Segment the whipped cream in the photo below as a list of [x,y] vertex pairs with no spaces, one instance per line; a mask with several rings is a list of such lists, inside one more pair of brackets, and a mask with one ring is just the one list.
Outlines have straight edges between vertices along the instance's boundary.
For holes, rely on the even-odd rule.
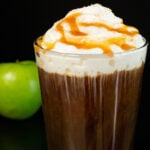
[[96,53],[100,54],[105,53],[111,55],[115,53],[122,52],[135,49],[142,46],[145,42],[143,38],[135,27],[129,26],[124,24],[122,19],[114,15],[112,10],[99,4],[95,4],[81,8],[78,8],[71,11],[63,18],[55,23],[44,35],[41,39],[39,43],[42,48],[48,51],[50,50],[58,52],[66,53],[87,54],[92,53],[96,54]]
[[44,35],[38,38],[37,42],[34,46],[37,54],[36,59],[38,66],[47,72],[52,73],[64,74],[71,76],[73,75],[78,76],[86,76],[84,75],[96,76],[99,74],[107,74],[112,73],[116,71],[129,70],[140,67],[145,61],[147,47],[146,42],[144,38],[135,27],[129,26],[124,24],[122,19],[114,15],[111,9],[105,7],[99,4],[94,4],[82,8],[78,8],[71,11],[63,18],[55,23]]

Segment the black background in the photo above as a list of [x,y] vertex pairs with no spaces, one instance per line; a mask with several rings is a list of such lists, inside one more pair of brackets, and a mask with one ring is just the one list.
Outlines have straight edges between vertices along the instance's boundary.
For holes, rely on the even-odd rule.
[[[0,45],[0,62],[4,62],[20,60],[35,60],[33,47],[33,43],[36,38],[41,35],[44,34],[47,29],[52,26],[53,22],[61,18],[71,9],[98,2],[112,9],[114,13],[124,19],[124,23],[130,25],[136,26],[140,30],[141,34],[145,36],[148,41],[150,41],[150,23],[149,19],[150,13],[150,7],[147,0],[74,0],[76,1],[66,0],[63,1],[59,0],[30,0],[10,1],[6,0],[0,6],[0,38],[1,36]],[[28,142],[28,147],[26,150],[34,149],[35,150],[45,150],[45,137],[42,113],[41,109],[34,117],[24,121],[13,121],[0,117],[0,150],[24,150]],[[150,72],[150,68],[149,49],[148,51],[147,58],[145,67],[141,99],[141,105],[140,105],[135,137],[135,150],[140,150],[149,149],[150,129],[150,122],[149,115],[150,117],[149,86],[150,82],[149,78]],[[21,145],[20,148],[7,148],[4,143],[13,143],[13,135],[19,140],[14,141],[14,143]],[[24,138],[29,139],[25,142]],[[30,139],[32,136],[32,140]],[[40,146],[37,145],[40,144]]]

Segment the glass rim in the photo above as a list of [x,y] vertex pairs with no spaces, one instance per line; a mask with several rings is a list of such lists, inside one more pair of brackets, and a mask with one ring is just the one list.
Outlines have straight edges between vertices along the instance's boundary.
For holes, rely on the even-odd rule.
[[[48,50],[48,55],[52,54],[53,55],[69,56],[72,57],[85,57],[83,56],[88,57],[108,57],[110,58],[114,56],[126,55],[134,53],[141,51],[143,51],[143,48],[148,46],[149,44],[148,40],[144,37],[143,36],[144,44],[137,48],[132,49],[132,50],[120,52],[115,53],[111,56],[105,53],[93,53],[93,54],[91,53],[87,54],[83,53],[85,54],[81,53],[70,53],[60,52]],[[40,48],[41,52],[40,50],[41,53],[43,49],[44,50],[45,49],[41,47],[37,42],[37,40],[41,38],[43,36],[39,36],[33,43],[35,45],[39,48]]]

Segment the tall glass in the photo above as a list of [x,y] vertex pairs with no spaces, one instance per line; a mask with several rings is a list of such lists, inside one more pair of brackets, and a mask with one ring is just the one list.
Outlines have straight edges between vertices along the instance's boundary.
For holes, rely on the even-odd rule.
[[147,49],[147,44],[145,41],[145,45],[135,50],[116,54],[112,56],[97,54],[69,54],[50,51],[46,52],[36,43],[34,43],[36,60],[38,66],[43,103],[43,111],[44,115],[48,148],[50,150],[131,150],[137,115],[141,88],[143,71],[144,67]]

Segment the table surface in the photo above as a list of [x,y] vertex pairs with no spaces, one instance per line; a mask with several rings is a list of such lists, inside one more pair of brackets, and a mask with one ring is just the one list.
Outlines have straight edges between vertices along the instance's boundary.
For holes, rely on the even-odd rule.
[[[0,150],[47,150],[46,144],[44,123],[43,118],[42,112],[41,110],[31,118],[26,120],[20,121],[7,119],[3,117],[0,117]],[[135,146],[134,150],[143,150],[148,149],[149,141],[147,135],[149,136],[149,132],[147,132],[143,125],[142,120],[140,120],[138,124],[138,127],[135,135]]]
[[41,110],[31,118],[24,120],[20,121],[16,120],[12,120],[4,118],[5,117],[0,117],[0,150],[47,150],[46,146],[45,133],[44,125],[43,120],[42,114]]

